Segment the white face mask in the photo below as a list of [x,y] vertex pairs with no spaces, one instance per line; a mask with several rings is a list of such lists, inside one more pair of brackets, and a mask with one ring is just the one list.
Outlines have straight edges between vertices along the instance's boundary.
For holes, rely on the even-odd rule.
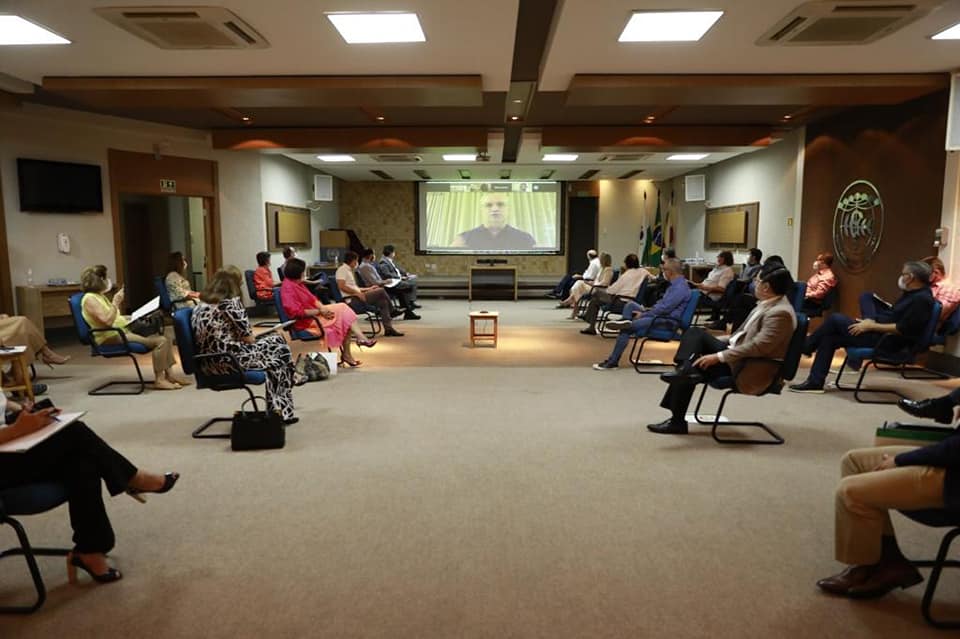
[[113,283],[111,279],[108,277],[105,281],[105,285],[104,292],[106,292],[110,291],[113,287]]
[[815,261],[812,265],[812,269],[816,271],[819,271],[820,269],[819,262]]
[[898,286],[900,290],[907,290],[907,282],[906,280],[907,276],[903,275],[901,275],[898,279]]

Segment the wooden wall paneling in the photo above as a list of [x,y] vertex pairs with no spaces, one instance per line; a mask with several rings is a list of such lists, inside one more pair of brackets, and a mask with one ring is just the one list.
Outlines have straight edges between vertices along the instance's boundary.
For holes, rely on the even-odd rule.
[[2,183],[0,183],[0,312],[9,314],[13,314],[14,310],[13,299],[13,291],[7,237],[4,205],[3,198]]

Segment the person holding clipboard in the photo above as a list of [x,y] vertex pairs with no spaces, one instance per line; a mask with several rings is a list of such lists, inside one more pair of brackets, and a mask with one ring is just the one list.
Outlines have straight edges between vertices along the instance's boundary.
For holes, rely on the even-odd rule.
[[74,546],[67,558],[69,583],[75,583],[78,568],[101,584],[121,580],[122,574],[108,563],[106,555],[114,546],[115,538],[103,501],[101,483],[105,484],[111,497],[125,492],[142,502],[144,493],[166,493],[172,489],[180,476],[174,472],[160,474],[139,469],[105,442],[79,419],[84,413],[62,414],[47,401],[46,408],[25,403],[10,425],[0,429],[0,491],[36,483],[51,482],[62,484],[66,489]]

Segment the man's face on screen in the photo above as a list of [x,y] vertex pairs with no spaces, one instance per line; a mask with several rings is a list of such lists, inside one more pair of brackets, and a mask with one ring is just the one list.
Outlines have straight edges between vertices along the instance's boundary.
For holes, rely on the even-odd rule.
[[483,197],[481,201],[481,205],[486,215],[486,220],[485,225],[488,229],[495,230],[501,229],[507,224],[508,208],[507,198],[504,194],[496,193],[492,193]]

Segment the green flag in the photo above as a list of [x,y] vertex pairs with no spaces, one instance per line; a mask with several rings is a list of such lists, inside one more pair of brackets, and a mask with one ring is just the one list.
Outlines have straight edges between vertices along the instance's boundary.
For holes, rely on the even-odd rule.
[[655,217],[655,221],[653,229],[647,233],[647,245],[645,250],[643,263],[648,266],[654,266],[659,267],[661,260],[661,252],[665,245],[664,243],[660,199],[660,194],[658,190],[657,197],[657,205]]

